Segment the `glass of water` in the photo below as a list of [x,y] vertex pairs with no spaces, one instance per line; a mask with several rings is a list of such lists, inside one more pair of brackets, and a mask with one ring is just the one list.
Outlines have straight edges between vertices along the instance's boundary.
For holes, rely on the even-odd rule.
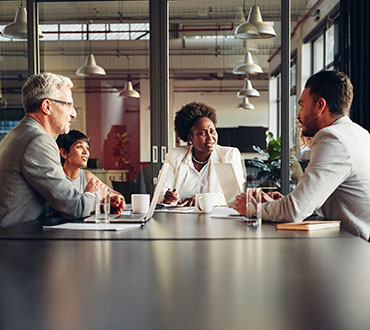
[[246,216],[245,220],[250,224],[255,225],[260,225],[262,221],[262,203],[261,188],[247,188],[246,191]]
[[109,223],[110,221],[110,189],[105,187],[99,187],[96,189],[95,196],[95,222],[99,224],[104,223]]

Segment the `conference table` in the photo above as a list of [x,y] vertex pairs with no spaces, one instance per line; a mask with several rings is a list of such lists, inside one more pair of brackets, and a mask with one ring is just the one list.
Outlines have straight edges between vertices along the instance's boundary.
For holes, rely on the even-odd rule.
[[0,230],[0,329],[78,330],[83,329],[199,329],[206,330],[229,329],[275,329],[279,330],[302,329],[370,329],[370,243],[339,229],[330,229],[313,232],[279,231],[269,222],[257,227],[248,225],[240,219],[217,219],[208,215],[155,213],[154,217],[144,226],[122,231],[90,231],[43,229],[37,221]]

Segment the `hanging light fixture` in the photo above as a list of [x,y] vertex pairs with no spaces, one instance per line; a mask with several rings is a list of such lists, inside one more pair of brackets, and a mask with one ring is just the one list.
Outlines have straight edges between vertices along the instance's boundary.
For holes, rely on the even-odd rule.
[[247,51],[245,56],[244,63],[242,63],[238,65],[233,69],[233,73],[236,74],[252,74],[263,73],[263,71],[261,67],[253,62],[253,59],[251,53],[248,51]]
[[76,75],[85,77],[87,76],[102,75],[106,75],[106,73],[104,69],[96,64],[96,61],[94,56],[91,52],[87,57],[84,65],[77,69],[76,74]]
[[[134,98],[140,98],[140,94],[134,89],[132,83],[130,79],[130,75],[129,75],[124,87],[119,93],[120,98],[121,97]],[[129,56],[127,56],[128,70],[129,68]]]
[[240,18],[241,16],[241,24],[238,25],[235,30],[234,35],[236,38],[247,39],[251,39],[258,38],[259,34],[258,29],[253,25],[245,20],[244,10],[245,2],[244,2],[243,6],[241,9]]
[[246,97],[244,97],[242,102],[236,106],[238,107],[236,108],[248,110],[253,110],[255,108],[253,104],[250,103],[248,98]]
[[[27,12],[23,5],[22,0],[20,4],[20,5],[16,12],[15,18],[13,22],[8,24],[4,27],[2,32],[1,34],[3,37],[15,39],[27,39]],[[39,38],[40,38],[44,37],[43,36],[40,30],[39,33]]]
[[119,96],[121,97],[134,98],[140,98],[140,93],[133,89],[133,87],[132,82],[129,80],[127,80],[123,89],[119,92]]
[[253,25],[257,28],[259,34],[258,38],[271,38],[276,36],[276,32],[270,24],[263,22],[261,13],[259,8],[255,3],[251,8],[247,22]]
[[237,93],[237,97],[259,97],[260,95],[261,94],[257,90],[253,88],[252,83],[248,78],[246,78],[244,84],[243,89],[242,89]]
[[[261,13],[259,8],[255,3],[250,9],[248,19],[236,27],[235,32],[235,37],[245,39],[254,39],[271,38],[276,36],[276,33],[271,25],[267,23],[263,22]],[[243,7],[245,7],[245,2],[243,2]],[[245,20],[244,12],[243,10],[243,16]]]

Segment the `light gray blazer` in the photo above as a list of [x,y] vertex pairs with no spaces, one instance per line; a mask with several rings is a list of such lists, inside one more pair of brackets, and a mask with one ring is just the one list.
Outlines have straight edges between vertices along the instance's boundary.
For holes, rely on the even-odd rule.
[[71,182],[67,180],[61,166],[58,147],[54,139],[48,135],[42,126],[36,120],[26,115],[16,127],[9,132],[0,143],[0,226],[5,227],[33,220],[39,218],[49,203],[52,208],[60,212],[65,218],[80,218],[88,216],[94,209],[94,195],[86,193],[82,194],[74,189]]
[[355,235],[359,235],[368,241],[370,234],[370,137],[369,132],[351,121],[349,117],[345,116],[338,119],[331,125],[318,131],[314,137],[309,164],[295,189],[283,199],[264,204],[262,219],[280,221],[300,221],[311,215],[316,210],[327,219],[341,220],[344,228]]

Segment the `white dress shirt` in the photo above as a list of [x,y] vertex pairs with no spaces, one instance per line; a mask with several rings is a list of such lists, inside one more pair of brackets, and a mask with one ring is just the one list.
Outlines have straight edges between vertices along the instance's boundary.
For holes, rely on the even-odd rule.
[[173,149],[167,154],[165,162],[170,164],[170,170],[165,180],[162,190],[162,200],[166,191],[176,189],[180,196],[181,200],[192,197],[196,194],[208,192],[218,193],[216,205],[227,205],[224,197],[214,169],[212,164],[217,163],[232,163],[237,179],[242,191],[245,180],[241,160],[240,152],[237,148],[223,147],[217,145],[215,150],[212,153],[207,164],[198,172],[194,167],[192,160],[192,146],[182,147]]

